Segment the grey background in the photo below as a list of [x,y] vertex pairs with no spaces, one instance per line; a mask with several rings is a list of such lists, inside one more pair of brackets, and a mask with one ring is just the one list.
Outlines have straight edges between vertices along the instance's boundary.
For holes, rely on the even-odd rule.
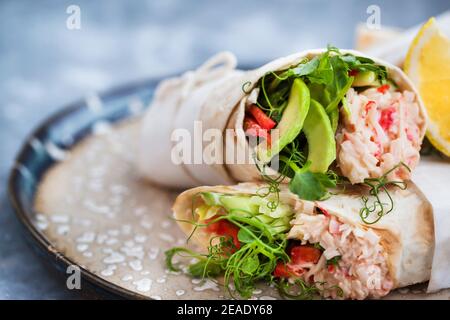
[[[65,288],[65,278],[34,253],[24,240],[22,230],[8,202],[6,181],[15,155],[23,139],[37,124],[62,106],[87,94],[136,80],[178,72],[195,66],[212,54],[225,49],[233,51],[242,64],[257,64],[301,49],[325,46],[329,43],[342,48],[352,47],[356,23],[367,20],[366,8],[373,3],[381,7],[381,24],[406,28],[422,22],[428,18],[450,8],[449,0],[403,0],[397,1],[363,0],[323,1],[318,0],[288,1],[244,1],[240,0],[212,1],[163,0],[159,1],[80,1],[49,1],[0,1],[0,299],[77,299],[106,297],[85,286],[81,291],[70,291]],[[81,8],[81,30],[66,29],[67,8],[72,3]]]

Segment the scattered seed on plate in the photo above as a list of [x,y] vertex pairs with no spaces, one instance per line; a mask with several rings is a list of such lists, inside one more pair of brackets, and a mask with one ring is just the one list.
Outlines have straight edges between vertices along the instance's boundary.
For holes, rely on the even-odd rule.
[[178,290],[177,289],[176,294],[177,296],[181,296],[185,294],[185,290],[180,290],[182,289]]
[[103,262],[107,264],[111,264],[120,263],[124,261],[125,261],[125,257],[121,254],[117,252],[113,251],[114,252],[111,252],[109,256],[103,259]]
[[101,275],[107,277],[111,276],[115,273],[114,272],[117,268],[117,266],[115,265],[111,265],[107,266],[107,268],[101,271]]
[[70,217],[66,215],[52,215],[51,217],[50,215],[50,220],[54,223],[58,223],[65,224],[69,223]]
[[133,279],[133,276],[129,274],[125,275],[120,279],[123,281],[129,281]]
[[132,260],[134,261],[131,261],[127,264],[135,271],[141,271],[143,268],[141,260]]
[[199,286],[193,288],[194,291],[200,291],[209,290],[218,291],[220,290],[216,282],[213,281],[209,279],[205,279],[203,284],[202,284]]
[[141,279],[132,283],[136,286],[136,290],[142,292],[146,292],[150,291],[152,284],[152,280],[147,278],[143,278]]

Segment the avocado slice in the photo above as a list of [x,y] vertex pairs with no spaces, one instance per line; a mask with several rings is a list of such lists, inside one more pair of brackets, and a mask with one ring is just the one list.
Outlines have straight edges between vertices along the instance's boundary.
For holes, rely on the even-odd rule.
[[241,210],[242,212],[249,213],[253,215],[259,214],[259,205],[252,203],[251,198],[247,196],[229,195],[224,195],[220,197],[220,201],[225,209],[230,210]]
[[330,164],[336,159],[336,149],[334,133],[330,120],[323,106],[316,101],[311,99],[309,110],[308,114],[304,122],[303,131],[308,142],[308,156],[307,160],[311,162],[310,168],[311,172],[326,173]]
[[283,148],[295,139],[302,129],[306,117],[308,113],[310,102],[310,93],[308,88],[304,82],[300,78],[296,78],[293,82],[290,92],[288,103],[283,113],[280,121],[275,128],[278,132],[278,139],[272,140],[270,149],[266,149],[266,143],[257,146],[257,153],[258,159],[264,163],[269,163],[274,154],[278,154]]

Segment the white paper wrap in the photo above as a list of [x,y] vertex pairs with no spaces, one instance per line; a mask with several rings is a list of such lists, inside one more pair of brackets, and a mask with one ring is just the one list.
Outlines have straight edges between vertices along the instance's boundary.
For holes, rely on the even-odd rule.
[[413,179],[432,204],[435,227],[435,244],[432,267],[431,275],[428,287],[428,292],[434,292],[444,288],[450,288],[450,188],[448,184],[450,177],[450,161],[433,157],[424,158],[414,173]]
[[[435,156],[433,157],[422,157],[421,162],[414,172],[412,179],[423,192],[432,204],[433,210],[435,230],[435,245],[433,258],[431,275],[428,287],[428,292],[435,292],[441,289],[450,288],[450,187],[447,185],[450,180],[450,159],[441,159]],[[358,30],[357,35],[358,50],[377,56],[397,65],[402,65],[410,43],[417,33],[422,24],[403,31],[397,30],[388,34],[382,30],[390,30],[382,27],[380,31],[372,30]],[[440,28],[446,35],[450,36],[450,11],[446,11],[435,18]],[[383,34],[382,38],[379,34]]]

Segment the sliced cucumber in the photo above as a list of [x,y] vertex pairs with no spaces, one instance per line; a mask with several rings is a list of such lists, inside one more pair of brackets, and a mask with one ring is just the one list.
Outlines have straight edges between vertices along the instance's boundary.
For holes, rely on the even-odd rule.
[[255,219],[265,224],[269,224],[273,222],[274,220],[274,218],[272,218],[266,215],[265,215],[262,214],[258,215],[252,218],[253,219]]
[[267,205],[263,206],[260,206],[259,210],[260,212],[261,213],[273,218],[279,218],[289,216],[293,215],[292,214],[292,210],[289,205],[279,203],[274,210],[268,206]]
[[220,201],[224,208],[228,210],[239,211],[245,212],[250,214],[255,215],[259,213],[259,206],[251,201],[251,197],[246,196],[230,195],[224,195],[220,197]]

